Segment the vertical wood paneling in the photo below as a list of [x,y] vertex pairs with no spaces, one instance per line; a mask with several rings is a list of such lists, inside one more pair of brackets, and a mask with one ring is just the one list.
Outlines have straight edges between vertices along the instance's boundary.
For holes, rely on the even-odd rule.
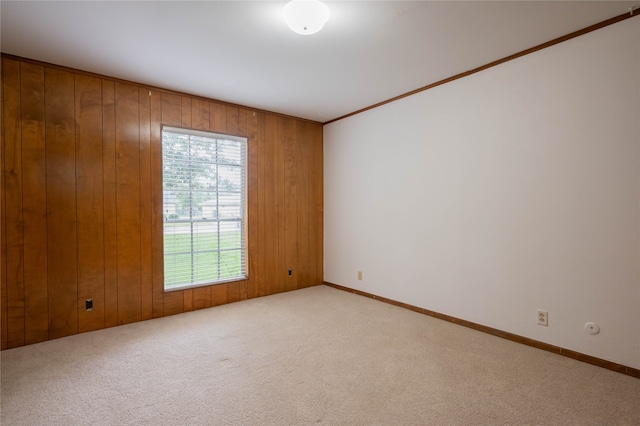
[[232,303],[236,302],[240,300],[240,282],[235,281],[237,282],[232,282],[226,283],[227,291],[227,303]]
[[[181,96],[162,93],[162,116],[161,120],[163,124],[177,126],[182,126],[182,98]],[[180,290],[181,291],[173,291],[164,293],[164,315],[171,315],[184,312],[184,291]]]
[[102,139],[103,157],[102,161],[103,171],[103,201],[104,215],[103,224],[105,281],[104,294],[105,326],[110,327],[118,325],[118,285],[117,262],[117,217],[116,144],[115,121],[115,86],[113,82],[102,80]]
[[276,289],[277,293],[285,291],[285,281],[288,277],[287,273],[286,258],[286,242],[285,203],[285,199],[289,197],[296,196],[287,192],[285,185],[285,159],[284,150],[285,146],[284,129],[284,119],[278,116],[277,120],[278,124],[276,138],[276,155],[275,159],[276,171],[276,178],[275,182],[276,188],[277,222],[279,226],[278,231],[278,255],[276,275],[277,284]]
[[231,106],[226,106],[226,128],[225,132],[232,135],[239,135],[239,108]]
[[215,102],[210,102],[210,130],[213,132],[223,133],[227,132],[227,113],[226,106]]
[[74,75],[70,72],[46,67],[45,74],[46,183],[47,213],[47,273],[49,312],[49,338],[56,338],[78,333],[77,300],[78,296],[77,277],[77,244],[76,171]]
[[239,293],[238,297],[239,297],[238,301],[247,300],[248,298],[248,293],[249,279],[238,282],[239,288]]
[[266,246],[265,254],[266,260],[266,294],[273,294],[277,292],[278,278],[277,280],[278,261],[279,249],[278,251],[279,233],[278,219],[279,215],[277,202],[278,202],[277,172],[278,164],[276,164],[277,154],[278,118],[273,116],[266,116],[265,123],[265,181],[272,183],[269,185],[265,185],[265,216],[266,238],[265,242]]
[[[7,349],[7,317],[6,268],[6,221],[4,220],[6,213],[5,205],[6,201],[5,196],[6,191],[4,174],[5,143],[0,143],[0,161],[2,172],[0,172],[0,331],[0,350]],[[3,132],[3,113],[4,97],[2,92],[2,88],[0,83],[0,132]],[[0,133],[0,137],[4,142],[4,134]],[[0,78],[2,78],[2,70],[0,66]]]
[[21,102],[20,63],[16,61],[3,59],[3,113],[5,114],[3,131],[4,161],[5,203],[5,214],[4,218],[6,233],[6,269],[5,273],[6,281],[7,325],[6,338],[8,348],[25,345],[25,314],[24,310],[25,296],[24,292],[23,231],[22,179],[21,114],[20,106]]
[[161,93],[161,122],[163,125],[176,126],[181,126],[182,122],[182,97],[178,95],[169,94],[165,93]]
[[22,183],[22,210],[24,246],[24,281],[25,303],[25,344],[40,342],[49,339],[49,305],[47,287],[47,206],[44,122],[44,67],[30,64],[21,64],[21,71],[22,149],[23,178]]
[[191,124],[192,128],[199,130],[205,131],[209,131],[210,115],[210,109],[208,101],[204,101],[200,99],[191,99]]
[[228,288],[226,283],[224,284],[213,285],[211,288],[212,298],[212,306],[217,306],[222,305],[228,303]]
[[163,307],[164,315],[173,315],[184,312],[184,291],[180,290],[181,291],[173,291],[164,293],[163,301],[164,301]]
[[140,153],[139,130],[139,109],[138,88],[128,84],[116,83],[115,92],[116,108],[115,112],[116,146],[116,166],[117,186],[116,190],[117,208],[117,258],[118,288],[118,324],[125,324],[141,320],[141,235],[140,212]]
[[285,258],[284,267],[292,272],[291,276],[287,275],[285,282],[284,291],[295,290],[298,286],[298,213],[298,138],[296,121],[292,119],[286,119],[284,125],[284,238],[284,242]]
[[150,108],[151,118],[151,185],[152,215],[151,219],[152,233],[152,271],[153,293],[153,318],[163,317],[164,313],[164,282],[163,249],[164,245],[163,238],[163,221],[162,166],[161,129],[161,118],[162,96],[159,92],[152,91]]
[[141,318],[144,320],[153,318],[153,288],[152,265],[152,219],[151,176],[151,98],[149,90],[141,87],[138,94],[139,98],[139,131],[140,179],[139,183],[140,199],[140,217],[141,273],[140,277],[141,287]]
[[248,219],[247,230],[248,244],[249,280],[247,294],[247,298],[254,298],[258,296],[259,292],[259,279],[258,275],[259,265],[259,239],[258,210],[258,143],[259,139],[258,134],[258,121],[256,112],[247,111],[248,162],[247,181],[247,207]]
[[316,242],[317,238],[316,232],[317,228],[317,216],[315,200],[315,192],[316,184],[314,176],[314,167],[315,141],[313,129],[313,124],[308,122],[304,124],[305,131],[303,137],[308,146],[307,153],[307,159],[306,164],[308,165],[307,186],[308,237],[307,236],[308,253],[307,268],[308,278],[305,286],[310,286],[316,284],[317,246]]
[[300,273],[298,283],[299,288],[307,287],[310,282],[310,273],[309,256],[310,258],[309,243],[310,236],[309,229],[310,220],[309,215],[309,195],[308,191],[309,185],[309,172],[310,144],[307,139],[307,127],[305,123],[298,123],[298,133],[301,139],[306,142],[299,146],[298,188],[298,233],[300,241],[298,245],[299,267]]
[[180,96],[181,108],[181,127],[190,128],[191,126],[191,117],[192,113],[191,108],[191,99],[186,96]]
[[42,248],[47,246],[47,189],[45,154],[44,115],[44,68],[33,64],[21,64],[21,71],[22,154],[23,170],[28,172],[23,174],[22,198],[23,204],[24,270],[25,312],[25,344],[43,342],[49,338],[49,328],[47,278],[47,251]]
[[[77,303],[79,332],[101,329],[105,327],[105,296],[104,231],[103,174],[102,125],[102,88],[100,79],[81,75],[75,75],[75,106],[77,177],[77,197],[79,201],[77,207],[78,281],[78,296]],[[87,299],[92,299],[93,307],[91,311],[86,310],[85,303]]]
[[193,309],[200,309],[207,308],[212,306],[212,290],[210,286],[204,287],[193,288]]
[[[2,57],[2,110],[2,187],[1,293],[2,349],[56,337],[228,303],[320,283],[322,271],[322,125],[191,97],[150,90],[140,85],[130,84],[41,64]],[[248,280],[164,293],[163,256],[162,173],[161,125],[181,126],[248,137],[247,206]],[[93,311],[86,311],[84,301],[93,299]]]
[[258,141],[256,142],[258,155],[257,164],[258,162],[258,193],[257,197],[258,201],[257,211],[258,219],[258,223],[257,232],[259,241],[257,254],[258,258],[258,296],[262,296],[266,295],[267,267],[267,244],[266,221],[266,151],[266,119],[264,113],[258,113]]

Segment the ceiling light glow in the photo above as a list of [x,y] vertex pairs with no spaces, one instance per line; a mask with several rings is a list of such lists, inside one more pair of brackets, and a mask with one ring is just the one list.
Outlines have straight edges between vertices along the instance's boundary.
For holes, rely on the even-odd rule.
[[302,35],[309,35],[314,34],[321,30],[328,20],[330,15],[329,8],[323,3],[317,0],[292,0],[285,5],[284,10],[284,14],[285,20],[290,29],[295,32]]

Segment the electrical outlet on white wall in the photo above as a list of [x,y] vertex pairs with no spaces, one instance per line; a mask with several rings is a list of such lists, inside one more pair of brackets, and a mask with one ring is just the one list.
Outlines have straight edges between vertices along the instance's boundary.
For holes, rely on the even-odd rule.
[[543,310],[538,309],[537,312],[537,324],[540,325],[544,326],[548,326],[548,312]]

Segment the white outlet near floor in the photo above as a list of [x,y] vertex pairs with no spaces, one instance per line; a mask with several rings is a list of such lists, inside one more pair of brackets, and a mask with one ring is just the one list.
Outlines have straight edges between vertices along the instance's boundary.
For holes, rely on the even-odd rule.
[[544,326],[548,326],[548,312],[543,310],[537,310],[537,324],[540,325]]
[[362,279],[363,274],[362,271],[358,271],[358,280],[361,281],[362,281],[363,277]]

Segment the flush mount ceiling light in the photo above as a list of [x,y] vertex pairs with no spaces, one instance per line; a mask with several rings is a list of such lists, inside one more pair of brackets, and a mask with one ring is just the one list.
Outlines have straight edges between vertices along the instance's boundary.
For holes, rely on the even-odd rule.
[[321,30],[330,17],[329,8],[323,3],[317,0],[292,0],[285,5],[284,10],[284,14],[285,20],[290,29],[295,32],[302,35],[310,35],[316,33]]

